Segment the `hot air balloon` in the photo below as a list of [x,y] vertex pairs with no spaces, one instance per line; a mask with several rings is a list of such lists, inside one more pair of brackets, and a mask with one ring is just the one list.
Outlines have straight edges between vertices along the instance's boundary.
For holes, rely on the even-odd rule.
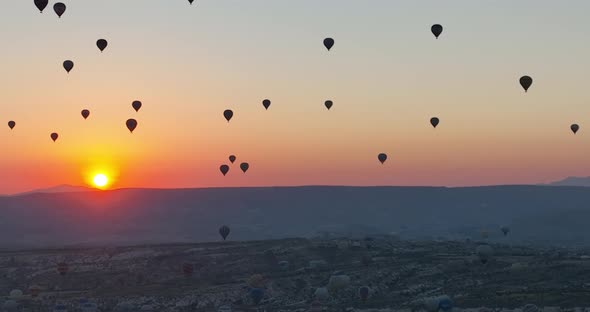
[[579,129],[579,125],[577,124],[572,124],[570,127],[571,131],[575,134],[577,133]]
[[366,302],[369,296],[370,292],[370,288],[366,286],[363,286],[359,288],[359,295],[362,301],[365,302]]
[[479,258],[482,264],[486,264],[491,258],[493,254],[493,251],[492,247],[486,244],[481,244],[483,245],[479,245],[476,249],[476,254]]
[[240,168],[245,174],[249,168],[249,164],[246,162],[244,162],[240,164]]
[[262,103],[265,109],[268,109],[271,104],[271,101],[267,99],[266,99],[262,101]]
[[507,236],[510,231],[510,228],[507,226],[503,226],[502,225],[501,230],[505,237],[506,236]]
[[182,266],[182,270],[185,276],[189,277],[193,274],[194,268],[192,264],[190,263],[184,263]]
[[71,60],[67,60],[63,62],[63,66],[67,73],[68,73],[73,69],[74,65],[74,64]]
[[63,276],[64,275],[69,271],[69,267],[67,263],[63,262],[61,262],[57,264],[57,270],[59,274]]
[[328,51],[334,46],[334,39],[330,38],[325,38],[323,41],[324,46],[326,47]]
[[33,285],[29,287],[29,291],[31,295],[31,297],[36,298],[41,292],[41,287],[37,285]]
[[250,290],[250,296],[254,304],[257,305],[261,302],[264,297],[264,289],[260,288],[254,288]]
[[228,165],[222,164],[224,165],[221,165],[219,169],[220,169],[221,173],[225,176],[229,171],[229,169],[230,169]]
[[333,105],[333,102],[330,100],[326,100],[324,104],[325,104],[325,106],[329,111],[330,109]]
[[11,130],[15,127],[16,123],[15,122],[11,120],[11,121],[8,122],[8,125]]
[[527,92],[529,88],[532,84],[533,80],[530,76],[525,76],[527,75],[523,76],[519,79],[520,84],[526,92]]
[[97,40],[96,44],[100,51],[103,52],[104,50],[108,45],[108,44],[107,40],[103,39],[98,39],[100,40]]
[[430,120],[431,125],[435,128],[436,128],[440,121],[439,118],[435,117],[432,117]]
[[384,163],[387,159],[387,155],[385,153],[382,153],[378,154],[378,160],[382,163],[380,164],[384,164]]
[[223,239],[225,241],[227,237],[230,233],[230,228],[228,226],[224,225],[220,227],[219,232]]
[[85,119],[87,119],[89,117],[90,113],[91,112],[87,109],[83,109],[81,112],[82,117]]
[[191,4],[195,1],[193,0],[188,0],[189,4],[193,5]]
[[138,112],[142,106],[142,102],[138,100],[136,100],[132,102],[132,106],[135,111]]
[[431,31],[434,35],[437,40],[438,38],[442,32],[443,31],[443,27],[439,24],[435,24],[431,26]]
[[51,136],[51,138],[54,142],[58,139],[59,135],[56,133],[51,133],[50,138]]
[[45,8],[46,8],[48,4],[48,0],[34,0],[34,2],[35,6],[40,10],[41,14]]
[[9,298],[14,300],[18,300],[23,297],[23,292],[21,290],[17,289],[13,289],[9,294]]
[[58,2],[56,3],[55,3],[53,7],[54,11],[58,16],[60,19],[63,14],[64,14],[66,10],[66,6],[64,3]]
[[324,287],[320,287],[315,290],[314,295],[318,300],[324,301],[328,299],[330,297],[328,289]]
[[136,129],[137,125],[137,121],[134,119],[129,119],[126,121],[126,125],[128,129],[132,134],[135,129]]
[[233,111],[229,109],[228,109],[223,112],[224,119],[225,118],[228,122],[232,119],[233,115]]
[[235,155],[231,155],[230,154],[229,159],[232,164],[235,162],[236,158],[236,157]]

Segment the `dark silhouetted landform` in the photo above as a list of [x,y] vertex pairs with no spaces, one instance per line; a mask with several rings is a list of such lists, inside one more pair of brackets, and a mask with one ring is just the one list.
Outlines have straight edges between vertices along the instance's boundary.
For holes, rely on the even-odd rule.
[[568,177],[564,179],[559,181],[552,182],[548,185],[559,186],[577,186],[590,187],[590,177]]
[[[525,186],[500,186],[455,188],[433,187],[362,187],[307,186],[301,187],[221,188],[187,189],[127,189],[93,192],[40,193],[0,197],[0,244],[4,247],[18,246],[23,247],[81,244],[126,244],[217,241],[221,239],[218,230],[221,225],[228,225],[233,230],[228,240],[259,240],[292,237],[335,236],[357,236],[394,233],[402,238],[437,239],[478,239],[482,230],[488,231],[490,240],[546,244],[590,244],[590,229],[587,225],[590,215],[590,193],[586,187]],[[511,227],[511,233],[505,238],[500,229],[503,224]]]

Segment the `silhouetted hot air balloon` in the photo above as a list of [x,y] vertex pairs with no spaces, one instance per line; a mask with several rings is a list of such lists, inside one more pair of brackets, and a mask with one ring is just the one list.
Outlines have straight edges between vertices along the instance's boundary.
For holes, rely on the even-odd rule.
[[90,113],[91,112],[87,109],[83,109],[81,112],[82,117],[85,119],[87,119],[89,117]]
[[233,111],[229,109],[228,109],[223,112],[223,115],[228,122],[232,119],[233,115]]
[[525,76],[527,75],[520,77],[519,81],[521,85],[525,91],[526,92],[527,92],[529,88],[532,84],[533,80],[530,76]]
[[107,40],[103,39],[98,39],[100,40],[97,40],[96,44],[99,49],[101,52],[105,50],[104,49],[108,46],[108,44]]
[[382,165],[387,159],[387,155],[385,153],[382,153],[378,154],[378,159],[381,163]]
[[334,39],[330,38],[325,38],[323,42],[324,46],[326,47],[328,51],[334,46]]
[[136,100],[132,102],[132,106],[136,112],[138,112],[142,106],[142,102],[138,100]]
[[262,103],[265,109],[268,109],[271,104],[271,101],[267,99],[264,99]]
[[135,129],[136,129],[137,125],[137,121],[134,119],[129,119],[126,121],[126,125],[128,129],[132,134]]
[[437,40],[438,38],[442,32],[443,31],[443,27],[439,24],[435,24],[431,26],[431,31],[434,35]]
[[58,16],[60,19],[63,14],[64,14],[66,10],[66,6],[64,3],[58,2],[54,4],[53,8],[55,12]]
[[224,242],[230,233],[230,228],[228,226],[224,225],[219,228],[219,233],[222,237]]
[[333,102],[330,100],[326,100],[324,104],[325,104],[325,106],[329,111],[330,109],[333,105]]
[[51,133],[50,138],[51,136],[51,138],[54,142],[58,139],[59,135],[56,133]]
[[575,134],[577,133],[579,129],[579,125],[577,124],[572,124],[570,127],[571,131]]
[[190,263],[184,263],[182,266],[182,270],[185,276],[190,277],[193,273],[194,269],[192,264]]
[[229,169],[230,169],[228,165],[222,164],[224,165],[221,165],[219,169],[220,169],[221,173],[225,176],[229,171]]
[[63,66],[64,68],[67,72],[68,73],[73,69],[74,65],[74,64],[71,60],[67,60],[63,62]]
[[249,164],[246,162],[244,162],[240,164],[240,168],[245,174],[246,172],[249,168]]
[[506,235],[510,232],[510,228],[507,226],[503,226],[502,225],[501,230],[505,237],[506,236],[508,236]]
[[34,0],[34,2],[35,6],[40,10],[41,14],[45,8],[46,8],[48,4],[48,0]]
[[493,255],[493,251],[492,247],[486,244],[482,244],[484,245],[479,245],[476,249],[476,253],[480,260],[482,264],[486,264],[492,256]]
[[231,155],[230,154],[229,159],[232,164],[235,162],[236,158],[236,157],[235,155]]
[[195,1],[193,0],[188,0],[189,4],[193,5],[191,4]]
[[69,271],[69,267],[67,263],[63,262],[61,262],[57,264],[57,270],[59,274],[63,276],[64,275]]
[[257,305],[261,302],[264,297],[264,289],[260,288],[254,288],[250,290],[250,296],[254,304]]
[[8,122],[8,125],[11,130],[15,127],[16,123],[15,122],[11,120],[11,121]]
[[370,292],[370,288],[366,286],[363,286],[359,288],[359,295],[362,301],[365,302],[366,302],[369,296]]
[[435,117],[434,117],[430,119],[430,122],[433,127],[436,128],[440,121],[439,118]]

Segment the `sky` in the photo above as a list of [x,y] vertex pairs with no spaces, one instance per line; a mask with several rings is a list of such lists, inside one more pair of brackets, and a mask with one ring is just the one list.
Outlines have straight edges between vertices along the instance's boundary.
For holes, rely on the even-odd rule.
[[[588,1],[465,1],[231,0],[196,0],[191,7],[186,0],[91,0],[63,1],[68,7],[61,19],[52,11],[53,0],[41,15],[30,0],[6,0],[0,13],[2,56],[0,63],[0,193],[6,194],[61,184],[90,185],[93,175],[104,172],[110,179],[109,188],[146,187],[168,188],[191,187],[313,185],[409,185],[462,186],[541,183],[572,176],[590,176],[590,95],[586,83],[590,60]],[[231,153],[238,157],[226,177],[218,169]],[[526,94],[519,84],[518,78],[529,74],[535,81]],[[439,23],[445,28],[438,41],[430,32],[431,24]],[[137,118],[139,125],[132,134],[124,127],[127,118]],[[328,52],[321,43],[326,36],[334,38],[335,46]],[[102,54],[94,44],[102,37],[110,44]],[[61,65],[68,58],[76,64],[68,75]],[[229,124],[222,114],[226,108],[235,111]],[[143,101],[139,113],[130,108],[133,100]],[[387,153],[389,158],[383,165],[376,159],[378,153]],[[250,168],[244,175],[237,164],[248,161]],[[441,122],[435,130],[428,122],[435,115]],[[581,126],[576,136],[568,129],[573,122]],[[87,121],[80,116],[82,108],[92,111]],[[264,98],[273,101],[268,111],[261,104]],[[334,106],[328,112],[323,101],[332,99]],[[49,138],[52,131],[61,135],[55,143]],[[5,124],[11,119],[17,123],[12,131]]]

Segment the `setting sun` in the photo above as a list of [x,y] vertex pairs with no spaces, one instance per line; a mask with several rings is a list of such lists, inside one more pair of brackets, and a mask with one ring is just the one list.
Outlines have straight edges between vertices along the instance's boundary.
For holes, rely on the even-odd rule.
[[107,185],[108,181],[108,179],[106,175],[102,174],[98,174],[94,176],[93,181],[94,185],[98,187],[103,187]]

